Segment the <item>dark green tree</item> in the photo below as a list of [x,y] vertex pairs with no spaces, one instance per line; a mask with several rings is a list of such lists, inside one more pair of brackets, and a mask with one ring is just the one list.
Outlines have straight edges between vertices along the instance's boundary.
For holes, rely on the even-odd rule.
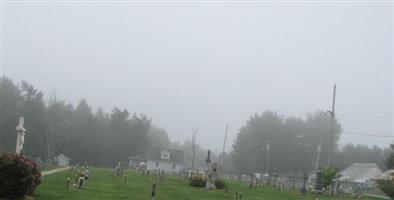
[[45,103],[43,98],[44,94],[25,81],[23,81],[20,86],[24,100],[20,113],[21,116],[24,116],[25,120],[25,126],[28,131],[25,137],[25,143],[24,147],[22,151],[27,154],[33,157],[43,157],[47,152],[45,148],[46,144],[46,133],[47,129],[45,119]]
[[147,136],[148,140],[148,151],[151,152],[157,152],[162,148],[169,148],[171,143],[168,137],[168,135],[166,131],[165,130],[152,125],[150,128]]
[[339,169],[343,169],[349,166],[353,163],[375,163],[379,165],[382,169],[386,168],[385,163],[386,159],[389,155],[389,148],[383,149],[376,146],[370,147],[366,145],[361,145],[347,144],[335,152],[333,165],[334,166]]
[[327,189],[336,179],[340,178],[340,175],[339,170],[336,169],[331,167],[326,167],[328,168],[324,168],[322,172],[322,183],[324,188]]
[[394,169],[394,144],[392,144],[390,145],[391,149],[391,152],[385,163],[387,168],[390,169]]
[[60,153],[69,154],[71,150],[69,146],[66,145],[70,143],[69,136],[73,129],[72,119],[73,109],[72,105],[66,104],[65,101],[58,101],[54,95],[50,99],[46,108],[46,126],[47,128],[45,132],[46,136],[46,158],[50,159],[54,156]]
[[0,153],[9,152],[15,152],[15,144],[16,138],[15,127],[18,122],[18,118],[21,114],[21,109],[23,105],[23,98],[21,94],[21,90],[14,84],[12,80],[5,77],[0,78]]
[[[317,148],[321,141],[323,149],[321,160],[326,160],[329,145],[330,135],[330,117],[319,111],[308,115],[306,120],[295,118],[285,118],[274,112],[268,111],[261,114],[255,114],[247,121],[246,125],[241,128],[233,145],[232,160],[235,167],[239,173],[262,172],[266,172],[267,162],[269,162],[269,172],[299,174],[313,170],[316,165],[314,162],[317,154]],[[334,128],[334,146],[336,146],[341,128],[340,124],[335,119]],[[266,158],[269,153],[269,160]],[[268,144],[270,148],[267,148]]]

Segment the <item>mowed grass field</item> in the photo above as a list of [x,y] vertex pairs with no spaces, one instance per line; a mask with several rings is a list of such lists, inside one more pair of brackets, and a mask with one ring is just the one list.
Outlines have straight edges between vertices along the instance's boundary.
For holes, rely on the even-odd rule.
[[[69,190],[66,190],[66,181],[69,176],[73,181],[74,173],[71,171],[66,171],[44,177],[41,184],[37,189],[35,193],[34,198],[38,200],[85,200],[89,199],[93,200],[150,200],[152,184],[157,183],[156,200],[235,200],[235,191],[242,193],[242,200],[310,200],[315,199],[311,196],[305,197],[300,196],[297,191],[279,192],[276,188],[265,187],[254,189],[249,189],[246,183],[236,182],[230,182],[228,194],[221,190],[207,191],[203,189],[190,187],[186,182],[181,181],[174,177],[166,177],[165,183],[161,184],[151,178],[144,177],[140,174],[133,173],[132,171],[127,171],[127,182],[125,185],[122,178],[113,176],[111,169],[92,169],[89,183],[87,189],[81,190],[76,189],[70,186]],[[320,200],[329,198],[319,198]]]

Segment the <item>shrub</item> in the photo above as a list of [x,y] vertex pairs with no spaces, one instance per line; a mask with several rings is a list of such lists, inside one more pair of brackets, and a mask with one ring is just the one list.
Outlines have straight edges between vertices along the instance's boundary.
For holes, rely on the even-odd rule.
[[194,176],[192,177],[191,177],[189,181],[190,181],[189,184],[190,186],[195,187],[205,187],[206,183],[206,180],[199,176]]
[[[189,179],[189,185],[193,187],[202,187],[202,188],[206,186],[206,179],[203,178],[199,176],[194,176]],[[225,182],[221,179],[216,179],[215,184],[216,188],[219,189],[225,189],[227,186]]]
[[327,189],[329,185],[331,185],[336,179],[340,178],[341,174],[340,176],[339,170],[336,169],[331,167],[327,167],[329,168],[324,168],[322,172],[322,183],[324,188]]
[[392,181],[388,180],[376,180],[377,184],[378,182],[379,189],[392,199],[394,199],[394,185]]
[[20,199],[27,195],[32,195],[35,189],[41,182],[41,174],[39,169],[36,163],[30,160],[26,157],[22,155],[14,154],[4,154],[0,156],[0,199],[4,198],[7,199]]
[[226,182],[224,180],[220,179],[216,179],[215,184],[217,189],[225,189],[227,186]]

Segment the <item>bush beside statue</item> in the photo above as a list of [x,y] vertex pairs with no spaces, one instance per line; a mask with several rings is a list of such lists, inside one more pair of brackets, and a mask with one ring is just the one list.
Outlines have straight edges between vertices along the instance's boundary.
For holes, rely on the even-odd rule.
[[4,154],[0,156],[0,199],[22,199],[28,196],[32,195],[35,189],[41,182],[41,173],[37,164],[33,161],[29,159],[25,156],[20,154]]
[[[206,188],[206,184],[207,180],[200,176],[192,176],[189,180],[189,186],[194,187]],[[226,182],[224,180],[220,179],[216,179],[215,182],[216,189],[225,189],[227,186]]]

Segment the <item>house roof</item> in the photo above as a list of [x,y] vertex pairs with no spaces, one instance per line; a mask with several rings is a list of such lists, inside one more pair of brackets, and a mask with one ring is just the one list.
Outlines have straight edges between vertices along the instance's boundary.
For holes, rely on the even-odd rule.
[[348,180],[354,182],[364,182],[378,177],[382,172],[382,171],[377,164],[373,163],[353,163],[353,164],[341,172],[341,180]]
[[69,158],[63,154],[61,153],[55,157],[59,159],[60,158],[67,160],[70,160],[70,158]]
[[[166,148],[162,148],[152,151],[148,152],[148,155],[144,154],[141,154],[129,157],[130,160],[147,160],[156,161],[167,162],[184,164],[184,154],[183,150],[173,149]],[[162,151],[167,151],[170,153],[170,157],[169,160],[161,158],[161,152],[164,152]]]
[[[150,160],[167,162],[178,163],[184,163],[184,154],[183,150],[174,149],[164,148],[163,148],[159,150],[161,151],[152,152],[151,154],[148,154],[148,159]],[[164,152],[162,151],[167,151],[170,153],[170,157],[169,160],[161,158],[161,152]]]
[[132,160],[141,160],[139,161],[143,160],[146,160],[146,154],[137,154],[139,155],[130,156],[129,159]]

